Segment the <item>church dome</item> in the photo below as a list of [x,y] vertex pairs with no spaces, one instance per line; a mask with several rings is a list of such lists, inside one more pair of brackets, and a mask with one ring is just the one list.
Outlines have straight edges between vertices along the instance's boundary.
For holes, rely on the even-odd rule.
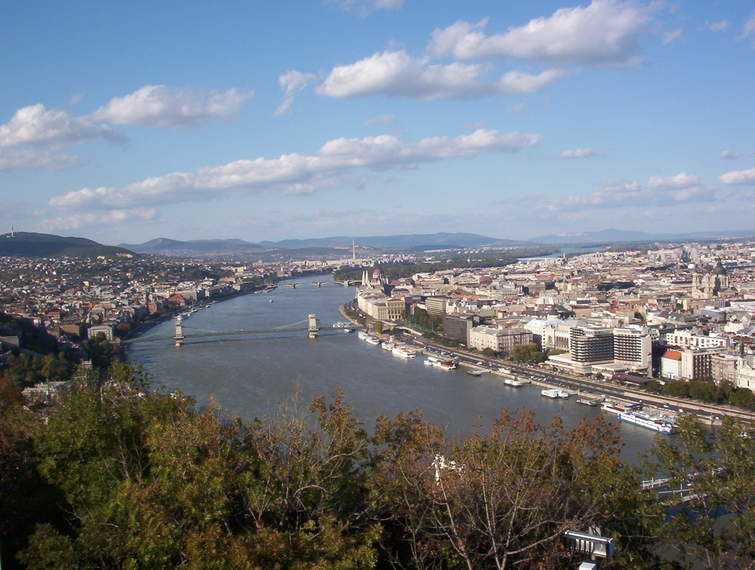
[[713,270],[713,273],[717,275],[725,275],[728,273],[727,272],[722,263],[720,259],[719,259],[716,264]]

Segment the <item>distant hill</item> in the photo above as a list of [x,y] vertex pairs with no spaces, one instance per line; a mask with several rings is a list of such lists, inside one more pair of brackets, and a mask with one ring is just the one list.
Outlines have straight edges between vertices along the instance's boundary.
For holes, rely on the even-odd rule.
[[85,238],[57,236],[57,235],[26,232],[15,232],[12,238],[10,233],[0,235],[0,256],[41,257],[59,257],[64,256],[77,257],[114,256],[118,254],[134,254],[129,250],[121,247],[107,246]]
[[653,233],[628,230],[606,229],[606,230],[561,234],[556,234],[534,237],[529,241],[541,244],[568,245],[583,245],[600,244],[665,241],[684,241],[751,237],[755,235],[755,230],[738,230],[711,232],[674,233]]
[[121,247],[140,253],[171,255],[202,255],[246,253],[258,251],[264,249],[259,245],[237,239],[218,239],[182,241],[165,238],[157,238],[141,244],[121,244]]
[[321,238],[284,240],[276,242],[264,241],[260,244],[272,248],[332,247],[350,248],[353,241],[359,246],[381,249],[398,249],[435,247],[440,248],[520,245],[525,242],[520,241],[501,239],[470,233],[449,233],[442,232],[431,234],[409,234],[378,236],[340,236]]
[[526,242],[499,239],[471,233],[437,233],[435,234],[415,234],[380,236],[340,236],[306,239],[293,239],[278,241],[264,241],[257,244],[238,239],[220,239],[179,241],[166,238],[157,238],[141,244],[121,244],[121,246],[139,253],[170,255],[223,255],[270,252],[299,251],[306,250],[313,255],[317,249],[324,253],[339,249],[350,250],[353,242],[362,248],[366,247],[378,250],[412,250],[492,246],[506,246],[521,245]]

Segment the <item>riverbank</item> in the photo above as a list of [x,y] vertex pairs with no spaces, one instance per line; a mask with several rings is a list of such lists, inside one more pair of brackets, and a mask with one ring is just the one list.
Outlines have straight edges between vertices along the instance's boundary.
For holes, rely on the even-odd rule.
[[[540,366],[529,366],[502,360],[488,358],[479,353],[473,353],[456,348],[451,348],[423,337],[421,332],[402,325],[402,328],[412,332],[412,336],[401,340],[409,344],[413,344],[421,347],[423,355],[428,347],[434,350],[442,350],[456,357],[460,365],[487,372],[500,377],[507,377],[497,369],[506,368],[512,370],[514,378],[518,374],[525,375],[528,383],[545,388],[565,388],[573,394],[580,396],[588,394],[590,398],[600,397],[625,403],[643,403],[681,412],[693,414],[709,425],[720,425],[722,416],[729,416],[755,424],[755,414],[744,410],[669,397],[632,389],[622,385],[616,385],[568,375],[545,369]],[[365,327],[346,314],[345,305],[338,308],[342,316],[358,327]],[[468,361],[484,363],[480,367]],[[368,325],[375,320],[366,317]],[[388,335],[377,335],[384,338]]]

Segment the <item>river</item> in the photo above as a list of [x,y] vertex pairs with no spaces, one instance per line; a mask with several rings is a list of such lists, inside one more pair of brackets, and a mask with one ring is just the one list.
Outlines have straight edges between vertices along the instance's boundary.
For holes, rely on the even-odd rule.
[[[503,385],[501,378],[488,375],[473,377],[460,370],[449,372],[423,365],[423,359],[402,360],[341,330],[325,330],[317,340],[306,339],[305,322],[308,313],[317,313],[322,328],[342,319],[337,308],[354,297],[354,289],[337,286],[328,276],[296,278],[297,288],[281,285],[270,293],[239,296],[210,306],[195,313],[184,322],[185,345],[181,348],[173,347],[174,321],[166,321],[149,330],[129,347],[130,357],[143,365],[156,386],[180,390],[204,405],[212,395],[227,412],[247,420],[269,414],[281,404],[296,395],[300,402],[308,403],[316,396],[342,389],[357,415],[369,428],[379,414],[394,415],[400,411],[421,410],[428,421],[444,427],[448,433],[466,435],[489,426],[504,408],[533,410],[537,421],[545,423],[558,414],[569,427],[576,426],[580,419],[604,414],[597,409],[577,404],[573,400],[552,400],[540,396],[540,388],[529,386],[514,388]],[[606,418],[617,423],[625,442],[622,457],[636,463],[643,452],[649,448],[656,434],[649,430],[617,421],[612,415]],[[216,336],[229,331],[265,331]],[[329,282],[318,289],[312,282],[317,280]]]

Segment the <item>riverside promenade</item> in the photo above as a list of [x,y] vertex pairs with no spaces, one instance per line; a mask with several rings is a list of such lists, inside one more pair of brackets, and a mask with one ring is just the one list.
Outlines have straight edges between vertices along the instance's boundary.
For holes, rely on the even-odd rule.
[[[457,348],[452,348],[422,337],[422,332],[401,324],[402,329],[411,331],[413,337],[402,340],[424,349],[443,350],[459,358],[484,363],[480,369],[502,376],[506,375],[495,370],[490,370],[490,366],[506,368],[515,373],[531,376],[538,375],[543,379],[527,379],[532,384],[550,388],[567,386],[572,389],[581,390],[589,390],[609,398],[635,402],[640,401],[666,407],[672,406],[684,412],[694,414],[710,425],[718,425],[724,415],[755,424],[755,412],[729,406],[714,404],[650,393],[608,381],[600,381],[572,375],[550,369],[545,363],[538,365],[526,365],[507,360],[486,357],[479,352],[475,353]],[[341,315],[358,327],[362,325],[349,315],[343,305],[338,308]],[[370,325],[378,322],[364,314],[365,321]]]

